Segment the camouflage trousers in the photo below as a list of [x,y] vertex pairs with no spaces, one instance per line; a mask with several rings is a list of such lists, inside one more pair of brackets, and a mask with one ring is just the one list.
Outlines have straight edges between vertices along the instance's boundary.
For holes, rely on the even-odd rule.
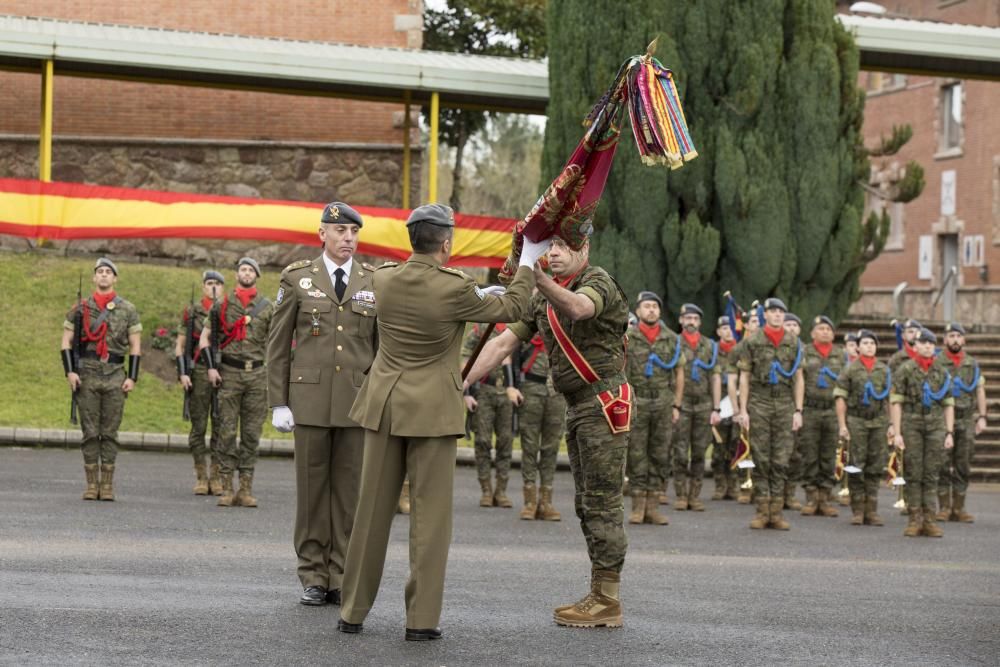
[[[513,406],[503,389],[482,385],[477,398],[477,408],[474,414],[475,436],[475,458],[479,480],[490,480],[491,465],[495,465],[497,477],[505,479],[509,476],[512,452],[512,426]],[[496,436],[495,450],[496,448],[495,462],[490,459],[494,432]]]
[[219,445],[219,424],[217,419],[212,419],[212,429],[208,448],[206,444],[206,434],[211,413],[212,399],[212,388],[207,377],[207,369],[201,364],[197,364],[191,374],[192,387],[188,401],[191,427],[188,440],[190,451],[196,463],[203,463],[206,455],[210,453],[212,464],[218,463],[217,453]]
[[622,494],[629,433],[612,434],[597,400],[596,398],[567,407],[567,446],[575,487],[574,505],[576,514],[580,521],[593,571],[602,570],[622,572],[627,546],[627,540],[624,528],[624,507]]
[[974,454],[975,422],[974,415],[970,413],[966,416],[959,417],[956,410],[953,439],[954,447],[950,450],[943,450],[943,459],[939,477],[939,492],[944,493],[953,492],[963,494],[967,492],[971,462]]
[[627,472],[631,491],[659,491],[664,481],[663,470],[669,465],[669,456],[673,430],[671,404],[670,396],[665,394],[656,398],[635,398],[633,410],[631,430],[628,435]]
[[713,435],[712,466],[713,476],[717,485],[726,486],[734,489],[738,487],[739,469],[731,469],[730,464],[735,455],[739,436],[739,427],[735,425],[731,418],[726,418],[716,428],[721,438],[722,442],[715,442]]
[[710,420],[712,407],[710,402],[699,405],[690,405],[685,402],[673,436],[673,473],[675,484],[679,494],[684,495],[684,484],[689,480],[700,480],[704,478],[706,450],[712,439]]
[[759,497],[781,498],[784,494],[784,486],[788,478],[788,466],[793,447],[792,424],[795,407],[791,391],[772,394],[771,388],[751,386],[748,413],[750,420],[749,434],[752,458],[755,464],[752,475],[755,495]]
[[883,416],[870,420],[848,415],[847,424],[850,435],[848,463],[862,469],[860,473],[848,474],[848,484],[852,500],[863,500],[867,497],[877,498],[879,486],[888,457],[887,438],[888,419]]
[[81,448],[85,464],[115,464],[119,446],[118,430],[122,420],[126,395],[122,390],[122,385],[126,377],[123,366],[107,364],[94,359],[81,360],[79,373],[81,381],[77,393],[78,410],[82,434]]
[[[835,485],[835,468],[839,434],[839,427],[835,411],[832,405],[829,409],[815,408],[805,406],[802,427],[798,433],[797,448],[801,456],[801,472],[799,479],[805,487],[813,487],[829,490]],[[790,476],[790,481],[796,481],[794,477]]]
[[560,394],[550,391],[544,383],[527,381],[520,387],[525,400],[518,410],[522,455],[521,464],[522,479],[525,485],[540,482],[540,486],[552,486],[556,467],[558,451],[565,428],[566,414],[566,399]]
[[945,424],[942,412],[925,415],[918,412],[909,412],[904,409],[901,422],[901,429],[905,447],[904,452],[905,501],[909,508],[921,508],[936,511],[938,482],[942,459],[944,455]]
[[792,433],[792,450],[789,459],[787,473],[787,481],[793,485],[803,480],[803,463],[801,437],[801,431]]
[[[252,472],[257,461],[260,438],[264,421],[267,415],[266,366],[248,371],[222,366],[223,383],[219,390],[219,405],[220,419],[218,456],[220,464],[220,472],[225,476],[236,470],[243,472]],[[239,444],[237,447],[237,430],[239,434]]]

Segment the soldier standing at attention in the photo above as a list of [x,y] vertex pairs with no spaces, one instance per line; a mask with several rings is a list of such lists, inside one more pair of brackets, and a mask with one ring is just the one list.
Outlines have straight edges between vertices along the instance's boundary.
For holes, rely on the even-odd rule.
[[[258,502],[252,494],[252,482],[262,428],[267,412],[267,376],[264,368],[269,327],[273,313],[273,306],[269,300],[257,293],[256,282],[260,275],[259,263],[248,257],[242,257],[237,264],[237,285],[232,293],[225,297],[209,312],[198,347],[206,358],[209,381],[219,390],[220,434],[220,448],[219,452],[222,492],[217,505],[256,507]],[[233,495],[233,470],[239,470],[240,485],[238,493]],[[213,328],[217,330],[218,348],[213,347]],[[237,429],[241,437],[237,450]]]
[[[513,405],[507,396],[506,390],[515,386],[512,367],[509,358],[503,365],[482,379],[474,396],[470,393],[464,396],[466,407],[472,414],[474,423],[475,443],[474,454],[481,491],[480,506],[510,508],[514,505],[506,494],[512,455],[513,436],[512,431]],[[488,325],[476,323],[471,327],[463,348],[463,364],[474,352]],[[496,336],[505,329],[505,323],[498,323],[490,336]],[[491,487],[491,469],[495,465],[496,479],[495,489]],[[490,460],[495,433],[495,460]]]
[[840,372],[834,392],[839,436],[849,441],[850,450],[849,461],[862,471],[848,476],[852,514],[851,525],[864,525],[883,526],[883,521],[877,513],[879,484],[887,459],[886,437],[892,433],[888,429],[888,401],[891,384],[891,376],[887,365],[876,359],[878,340],[872,331],[862,330],[857,333],[860,357]]
[[860,356],[859,347],[859,333],[849,332],[843,336],[845,355],[845,364],[855,360]]
[[942,364],[951,376],[951,393],[954,399],[954,448],[944,452],[938,487],[939,511],[936,520],[974,523],[974,517],[964,509],[975,436],[980,434],[986,427],[987,406],[984,379],[977,361],[965,352],[965,331],[961,324],[951,323],[946,328],[944,353],[938,357],[938,363]]
[[674,437],[674,457],[673,466],[676,494],[674,510],[704,511],[705,507],[699,496],[703,485],[705,464],[705,452],[712,439],[711,422],[713,415],[713,405],[718,406],[718,399],[713,400],[712,385],[718,361],[718,346],[710,339],[701,336],[700,330],[703,312],[696,304],[687,303],[682,306],[680,313],[682,348],[689,370],[685,377],[682,394],[683,399]]
[[832,320],[823,314],[814,318],[811,333],[812,343],[805,347],[803,367],[805,390],[803,425],[799,433],[799,443],[802,456],[802,476],[808,502],[801,509],[801,515],[839,516],[838,510],[830,504],[831,491],[834,486],[839,431],[834,402],[834,386],[844,369],[844,355],[834,343],[834,329]]
[[923,535],[934,537],[943,537],[943,530],[936,524],[936,510],[938,478],[944,451],[954,447],[954,398],[951,393],[950,378],[944,364],[935,363],[936,336],[929,329],[921,329],[915,344],[916,358],[905,360],[893,374],[890,401],[895,447],[903,452],[906,483],[905,491],[909,520],[903,534],[908,537]]
[[628,440],[628,459],[629,483],[632,505],[628,520],[631,524],[651,523],[657,525],[666,525],[670,521],[659,512],[658,494],[663,482],[661,475],[667,465],[674,427],[680,418],[680,401],[685,382],[684,369],[686,358],[682,352],[678,336],[660,321],[662,302],[658,295],[650,291],[641,291],[637,297],[636,306],[637,323],[628,329],[629,349],[627,375],[635,397],[635,412]]
[[739,423],[749,429],[753,459],[756,466],[753,472],[754,487],[757,498],[757,512],[749,525],[754,530],[768,526],[787,531],[791,525],[782,517],[784,486],[787,481],[789,459],[793,445],[793,433],[801,429],[804,385],[801,363],[803,354],[801,342],[791,333],[783,328],[783,321],[787,308],[779,298],[768,298],[764,304],[766,325],[745,340],[737,363],[740,371],[740,408]]
[[532,300],[532,309],[521,321],[510,324],[504,333],[489,342],[467,378],[471,383],[500,363],[520,342],[528,342],[536,332],[541,333],[546,349],[551,351],[550,358],[554,387],[567,398],[567,445],[575,486],[575,507],[586,542],[591,563],[591,591],[579,601],[555,608],[554,621],[559,625],[575,627],[621,627],[624,618],[619,596],[620,576],[627,548],[622,495],[632,397],[625,373],[625,332],[629,315],[627,298],[612,277],[603,269],[589,264],[589,242],[574,252],[559,238],[553,239],[549,262],[554,278],[535,268],[538,293]]
[[[795,497],[795,486],[802,478],[801,430],[792,434],[793,442],[793,447],[788,466],[788,473],[783,496],[784,501],[783,508],[797,511],[802,509],[802,505]],[[797,339],[801,339],[801,319],[793,313],[786,313],[783,325],[785,329],[793,334]]]
[[518,269],[505,295],[496,296],[459,271],[444,267],[452,252],[454,217],[451,208],[434,203],[414,209],[406,223],[413,254],[404,264],[387,263],[374,273],[380,346],[349,415],[366,430],[360,496],[343,577],[343,603],[338,631],[359,634],[379,590],[391,525],[405,475],[409,477],[411,501],[409,550],[411,574],[405,588],[407,641],[437,640],[443,636],[439,626],[448,551],[451,539],[453,487],[457,440],[464,432],[465,411],[462,399],[460,356],[466,322],[509,322],[518,320],[527,312],[534,280],[533,266],[547,249],[548,241],[536,243],[525,240]]
[[[76,393],[79,407],[86,486],[82,499],[115,501],[113,482],[118,446],[118,433],[127,394],[134,389],[139,376],[142,326],[136,308],[118,295],[115,290],[118,274],[115,264],[109,259],[101,257],[95,264],[93,275],[95,290],[90,297],[74,305],[67,314],[61,344],[61,356],[67,380],[72,391]],[[128,355],[127,376],[123,365]],[[81,332],[78,340],[73,333]]]
[[[750,309],[743,313],[744,333],[742,338],[731,351],[727,359],[727,366],[726,370],[727,380],[726,394],[730,399],[734,415],[733,421],[735,428],[734,438],[740,438],[742,429],[739,422],[739,415],[745,409],[741,406],[740,373],[737,363],[746,341],[761,328],[758,313],[759,309],[759,302],[755,300],[751,305]],[[751,504],[752,490],[741,485],[737,499],[738,504]],[[739,477],[739,470],[732,471]]]
[[[917,320],[909,319],[902,324],[902,347],[891,356],[888,363],[890,370],[895,374],[902,363],[909,359],[914,359],[918,356],[915,347],[915,342],[923,327]],[[893,320],[894,326],[897,321]]]
[[[224,277],[218,271],[208,270],[202,274],[203,293],[201,298],[183,311],[175,348],[175,354],[178,366],[178,378],[184,390],[189,393],[188,404],[191,427],[189,434],[189,449],[193,457],[196,481],[193,491],[195,495],[221,495],[222,490],[219,474],[218,448],[219,444],[219,424],[217,418],[212,418],[212,430],[208,446],[206,446],[206,434],[212,409],[212,388],[208,380],[205,359],[198,348],[204,323],[216,299],[224,285]],[[206,470],[205,455],[210,454],[210,476]],[[187,341],[187,332],[190,327],[193,341]],[[189,359],[187,353],[189,345],[194,352]]]
[[293,538],[298,561],[297,571],[303,590],[299,603],[306,605],[340,604],[344,562],[356,510],[362,458],[363,430],[347,415],[375,355],[376,301],[372,279],[374,267],[354,264],[353,259],[364,222],[360,214],[346,203],[334,202],[324,207],[318,232],[324,253],[315,259],[295,262],[282,271],[267,346],[268,400],[272,408],[272,424],[280,432],[295,432],[296,510]]
[[[714,489],[712,500],[737,499],[739,492],[739,476],[737,470],[731,469],[730,463],[735,454],[739,434],[738,428],[734,428],[732,416],[724,418],[719,417],[715,427],[722,441],[716,441],[713,446],[712,467],[714,482]],[[731,360],[735,358],[734,352],[737,345],[729,318],[725,316],[718,318],[716,331],[719,354],[717,365],[720,384],[720,398],[723,391],[728,397],[729,378],[734,372],[731,368]],[[730,405],[735,408],[735,404],[730,397]],[[714,414],[719,415],[719,409],[713,409]]]

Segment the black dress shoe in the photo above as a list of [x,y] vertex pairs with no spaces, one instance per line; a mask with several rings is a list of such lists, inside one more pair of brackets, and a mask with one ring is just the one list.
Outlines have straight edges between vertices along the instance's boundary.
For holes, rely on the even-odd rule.
[[347,622],[342,619],[339,619],[337,627],[340,632],[352,634],[362,633],[363,628],[363,623],[358,623],[356,624]]
[[327,602],[333,605],[340,606],[341,604],[341,589],[333,589],[327,591],[325,596],[326,602]]
[[440,639],[442,636],[442,631],[440,627],[429,629],[413,629],[407,628],[405,631],[405,641],[426,641]]
[[309,586],[304,589],[299,601],[302,605],[319,606],[327,604],[328,598],[328,592],[323,586]]

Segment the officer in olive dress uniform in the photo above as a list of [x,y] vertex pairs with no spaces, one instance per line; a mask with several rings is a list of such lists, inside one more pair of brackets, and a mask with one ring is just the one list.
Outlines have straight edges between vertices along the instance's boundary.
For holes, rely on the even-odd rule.
[[318,234],[324,249],[320,258],[295,262],[283,270],[268,340],[268,394],[274,428],[283,432],[295,431],[296,513],[293,539],[298,560],[298,575],[304,590],[299,602],[306,605],[339,604],[345,557],[353,523],[361,470],[363,429],[347,415],[374,357],[376,345],[374,267],[353,261],[364,222],[360,214],[346,203],[332,202],[323,211]]

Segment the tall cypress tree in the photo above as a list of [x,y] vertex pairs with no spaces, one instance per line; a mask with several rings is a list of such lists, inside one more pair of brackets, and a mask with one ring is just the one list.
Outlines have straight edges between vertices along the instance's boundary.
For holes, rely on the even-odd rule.
[[591,258],[614,274],[630,296],[645,288],[664,293],[669,323],[682,302],[693,301],[704,306],[707,331],[722,307],[722,293],[729,289],[742,304],[775,294],[805,319],[823,311],[840,318],[858,295],[858,278],[886,230],[876,223],[863,226],[864,193],[858,182],[867,175],[868,159],[861,142],[863,95],[856,85],[859,57],[853,39],[834,19],[834,0],[673,0],[590,1],[550,0],[548,6],[550,101],[542,169],[544,185],[554,177],[582,135],[581,119],[610,83],[621,62],[659,35],[658,59],[673,70],[699,157],[676,172],[642,165],[626,129],[595,223]]

